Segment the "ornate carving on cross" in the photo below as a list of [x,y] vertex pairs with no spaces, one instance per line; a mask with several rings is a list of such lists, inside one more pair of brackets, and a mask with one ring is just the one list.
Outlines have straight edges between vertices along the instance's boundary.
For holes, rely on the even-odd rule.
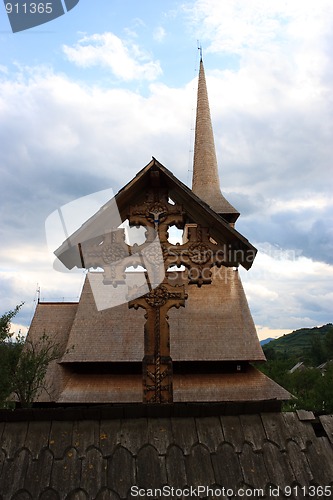
[[170,342],[168,318],[167,313],[170,308],[175,307],[184,307],[187,296],[184,285],[177,286],[173,286],[167,283],[163,283],[156,288],[151,290],[145,295],[129,302],[129,307],[137,309],[140,307],[146,309],[145,340],[143,366],[143,385],[144,391],[143,398],[145,403],[171,403],[173,399],[172,380],[172,360],[170,356]]
[[[182,244],[173,244],[169,242],[168,228],[174,225],[181,229],[185,229],[186,215],[181,205],[170,203],[167,189],[152,185],[139,205],[128,207],[128,218],[130,226],[144,226],[146,230],[146,241],[140,245],[126,245],[124,229],[111,229],[102,237],[85,242],[82,246],[82,251],[85,267],[101,267],[104,273],[104,284],[111,284],[115,287],[125,282],[125,271],[127,267],[140,265],[146,269],[147,284],[140,288],[134,287],[128,291],[129,308],[144,308],[146,312],[146,320],[144,338],[143,379],[143,401],[147,403],[169,403],[173,401],[172,378],[172,360],[170,356],[170,338],[167,311],[173,307],[184,307],[187,296],[185,288],[186,284],[199,286],[211,283],[211,266],[231,265],[227,261],[227,252],[210,237],[208,229],[197,224],[188,224],[187,229],[187,240]],[[186,283],[179,286],[179,273],[167,271],[174,266],[186,266],[181,278]]]

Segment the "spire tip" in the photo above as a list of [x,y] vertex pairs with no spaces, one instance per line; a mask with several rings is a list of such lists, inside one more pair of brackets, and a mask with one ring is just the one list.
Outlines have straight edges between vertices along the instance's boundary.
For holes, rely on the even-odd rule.
[[198,49],[200,52],[200,61],[201,63],[203,59],[202,56],[202,51],[203,53],[202,48],[202,47],[201,43],[199,46],[199,40],[198,42]]

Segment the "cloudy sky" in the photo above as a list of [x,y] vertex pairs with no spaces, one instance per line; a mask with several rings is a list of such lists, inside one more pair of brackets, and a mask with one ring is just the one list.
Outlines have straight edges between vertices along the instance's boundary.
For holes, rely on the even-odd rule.
[[0,221],[0,282],[1,314],[24,300],[25,304],[17,320],[18,325],[29,326],[36,302],[36,289],[40,287],[42,300],[78,300],[85,273],[65,274],[54,270],[45,231],[45,222],[49,215],[63,205],[101,190],[117,191],[154,157],[190,186],[198,67],[198,39],[202,45],[219,165],[222,192],[242,214],[236,226],[260,251],[251,270],[242,272],[242,278],[260,338],[332,322],[333,284],[333,167],[333,4],[331,0],[200,0],[194,1],[80,0],[77,6],[64,16],[36,28],[13,34],[4,7],[0,7],[0,161],[1,182]]

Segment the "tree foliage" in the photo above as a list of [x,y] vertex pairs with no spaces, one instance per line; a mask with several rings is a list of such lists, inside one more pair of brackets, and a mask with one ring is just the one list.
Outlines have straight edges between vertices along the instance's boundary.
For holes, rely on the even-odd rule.
[[19,357],[16,367],[12,374],[12,390],[16,395],[22,407],[31,407],[34,401],[39,394],[41,390],[48,390],[45,381],[45,377],[49,363],[57,359],[61,356],[60,346],[46,335],[45,331],[44,334],[35,342],[31,342],[28,338],[26,341]]
[[45,377],[48,366],[52,361],[57,359],[62,355],[60,345],[54,338],[50,339],[45,332],[39,339],[33,342],[28,337],[27,340],[19,334],[15,339],[11,331],[11,321],[19,311],[23,304],[20,304],[10,311],[3,314],[0,318],[0,407],[5,408],[12,407],[14,403],[9,400],[9,395],[15,394],[22,407],[30,407],[43,389],[48,391],[45,381]]
[[325,346],[328,358],[331,359],[333,359],[333,326],[328,332],[326,335],[325,340]]
[[[285,405],[285,409],[302,409],[311,410],[320,413],[333,413],[333,327],[330,327],[322,338],[311,335],[309,345],[305,346],[303,350],[291,350],[291,352],[278,350],[274,349],[274,345],[267,344],[264,349],[268,362],[261,366],[260,369],[271,378],[284,387],[296,397]],[[300,361],[304,362],[303,368],[291,373],[288,371]],[[327,364],[322,368],[317,367],[323,363]]]
[[17,314],[23,305],[23,303],[22,303],[18,305],[13,309],[3,314],[0,318],[0,342],[5,342],[11,339],[13,335],[14,334],[10,332],[11,326],[11,322],[12,320]]
[[15,371],[23,345],[21,340],[15,341],[13,339],[13,334],[11,331],[11,321],[19,311],[23,304],[16,305],[15,309],[9,311],[3,314],[0,318],[0,407],[8,407],[7,399],[11,393],[12,381],[12,373]]

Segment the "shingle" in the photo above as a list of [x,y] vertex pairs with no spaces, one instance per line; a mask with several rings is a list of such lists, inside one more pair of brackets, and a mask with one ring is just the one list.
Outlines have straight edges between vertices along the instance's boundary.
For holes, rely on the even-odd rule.
[[[39,458],[39,454],[43,448],[47,448],[49,443],[49,439],[51,426],[51,421],[29,421],[28,429],[25,441],[25,446],[29,449],[32,454],[33,459]],[[36,436],[39,436],[37,441]]]
[[216,417],[198,418],[195,420],[196,424],[197,432],[200,443],[205,444],[211,452],[215,452],[219,446],[223,441],[223,436],[221,424],[219,417],[215,416]]
[[173,442],[179,446],[183,450],[184,455],[188,455],[190,452],[192,447],[198,442],[198,438],[195,424],[195,420],[192,418],[171,418],[172,429],[173,437]]
[[188,483],[196,488],[203,485],[212,486],[215,482],[215,478],[210,454],[208,450],[204,445],[200,444],[196,444],[192,449],[190,453],[186,458],[186,468]]
[[148,442],[154,446],[157,450],[160,455],[165,455],[168,447],[172,441],[172,430],[171,423],[170,419],[160,418],[154,418],[152,419],[148,419]]
[[5,422],[0,422],[0,439],[2,443],[2,437],[5,425]]
[[288,461],[288,455],[280,451],[277,445],[268,442],[263,445],[263,455],[268,475],[272,483],[283,491],[286,486],[292,485],[295,480],[294,474],[290,464]]
[[107,458],[112,454],[116,447],[118,442],[119,442],[119,438],[121,430],[121,420],[117,419],[113,420],[101,420],[100,423],[99,448],[101,449],[103,456]]
[[24,488],[25,481],[27,472],[31,461],[31,455],[29,450],[23,449],[18,449],[15,454],[12,460],[6,460],[2,470],[1,487],[4,493],[8,495],[9,499],[11,495],[14,495],[18,491]]
[[13,496],[11,500],[34,500],[30,493],[24,490],[21,490]]
[[3,433],[2,440],[1,448],[6,452],[7,458],[12,459],[20,446],[21,448],[24,444],[27,433],[28,426],[28,422],[6,422],[5,428]]
[[261,489],[261,488],[265,489],[267,484],[271,481],[265,465],[264,454],[261,452],[255,452],[250,444],[245,443],[241,454],[240,455],[240,462],[245,484],[253,487]]
[[332,445],[333,443],[333,415],[323,415],[319,417],[320,421],[323,426],[328,437]]
[[95,500],[120,500],[120,497],[113,491],[109,489],[103,489],[97,496]]
[[55,459],[59,459],[63,458],[66,449],[72,447],[73,439],[73,425],[74,425],[72,421],[59,421],[55,420],[52,422],[49,441],[49,447],[54,456]]
[[122,422],[121,429],[119,436],[119,444],[128,449],[133,455],[137,455],[140,449],[147,444],[148,440],[148,426],[147,419],[130,419]]
[[306,455],[294,441],[289,441],[287,445],[288,460],[291,465],[297,483],[307,488],[309,486],[312,476],[310,468],[308,463],[306,459]]
[[38,500],[60,500],[60,496],[59,495],[54,489],[50,488],[47,489],[41,493]]
[[135,484],[136,480],[136,470],[135,460],[132,454],[128,450],[121,446],[119,446],[112,455],[112,457],[107,460],[107,486],[113,490],[118,492],[121,498],[126,498],[131,486]]
[[312,444],[309,444],[307,452],[307,459],[309,463],[313,476],[314,482],[318,485],[324,486],[329,485],[333,482],[333,449],[330,445],[328,440],[324,437],[319,437],[313,440]]
[[50,484],[55,490],[59,491],[65,491],[69,492],[79,487],[80,483],[81,475],[81,461],[75,448],[71,448],[64,451],[64,457],[60,460],[54,460],[53,465],[51,476],[51,480]]
[[167,484],[171,487],[177,488],[184,488],[188,484],[187,481],[186,471],[185,464],[185,458],[181,449],[178,445],[173,445],[169,447],[166,456]]
[[253,450],[256,451],[261,450],[266,437],[264,429],[260,415],[252,414],[254,415],[244,415],[240,416],[240,419],[243,431],[245,441],[252,445]]
[[313,429],[311,425],[307,425],[299,420],[297,414],[294,412],[286,412],[281,414],[281,418],[284,420],[286,431],[292,440],[296,442],[300,446],[302,450],[307,450],[307,442],[312,442],[316,437]]
[[[30,491],[33,498],[38,498],[39,493],[48,487],[49,487],[50,483],[51,472],[53,463],[53,454],[47,449],[41,449],[38,455],[37,460],[30,461],[26,474],[25,483],[25,488]],[[35,441],[38,443],[38,440]]]
[[0,449],[0,477],[1,477],[3,466],[5,462],[6,458],[6,456],[3,450]]
[[136,461],[137,477],[137,484],[140,488],[149,489],[153,489],[162,487],[166,480],[166,475],[165,470],[163,471],[161,466],[162,464],[159,458],[157,450],[151,445],[147,445],[140,449],[138,453]]
[[223,443],[219,448],[216,454],[212,454],[212,462],[214,470],[216,483],[221,486],[223,486],[226,488],[234,489],[242,484],[243,480],[243,476],[240,465],[238,455],[235,451],[234,447],[227,443]]
[[261,417],[267,437],[271,441],[275,443],[283,450],[286,448],[287,441],[290,436],[288,429],[285,424],[283,419],[281,418],[281,414],[275,413],[266,413],[268,414],[262,413]]
[[242,450],[245,439],[239,416],[222,416],[221,419],[222,426],[225,442],[232,444],[236,452],[241,452]]
[[72,442],[74,446],[77,450],[80,458],[85,457],[88,449],[92,446],[99,447],[99,436],[100,434],[99,421],[93,420],[82,420],[74,423],[73,430]]
[[88,496],[87,492],[81,489],[75,489],[75,490],[71,492],[67,495],[65,500],[90,500],[91,497]]
[[97,494],[101,488],[106,486],[107,466],[107,461],[103,458],[100,450],[94,447],[91,447],[86,451],[85,458],[82,459],[82,471],[80,485],[87,493],[89,499],[95,498]]

